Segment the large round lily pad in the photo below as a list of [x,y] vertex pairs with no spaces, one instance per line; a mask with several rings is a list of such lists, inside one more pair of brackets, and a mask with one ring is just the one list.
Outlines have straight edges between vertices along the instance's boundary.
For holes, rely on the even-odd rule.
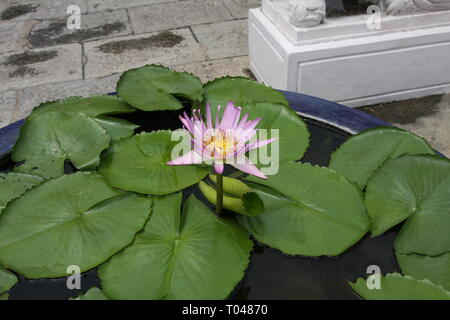
[[100,116],[93,118],[102,128],[104,128],[111,138],[111,142],[116,142],[122,139],[130,137],[134,134],[134,131],[138,126],[133,123],[126,120],[114,117],[104,116]]
[[201,81],[195,76],[186,72],[176,72],[162,66],[156,65],[148,65],[143,67],[138,68],[127,71],[121,76],[117,85],[117,91],[120,97],[136,108],[146,111],[167,110],[174,110],[182,108],[182,104],[177,100],[176,96],[188,99],[199,103],[202,99],[203,87]]
[[331,155],[329,167],[335,170],[351,181],[356,183],[362,190],[366,185],[368,180],[385,161],[391,158],[395,158],[403,154],[434,154],[434,151],[424,139],[402,129],[387,127],[370,129],[351,137],[343,144]]
[[450,300],[450,293],[441,287],[434,284],[427,280],[418,280],[409,276],[403,276],[397,273],[393,273],[380,277],[380,289],[370,289],[367,285],[367,280],[359,277],[355,283],[350,283],[350,285],[355,292],[363,298],[367,300]]
[[266,147],[276,153],[268,153],[273,160],[282,163],[288,161],[301,159],[309,146],[309,139],[310,135],[306,125],[302,119],[296,114],[294,110],[282,104],[276,103],[261,102],[259,103],[252,103],[242,107],[242,113],[249,113],[249,119],[261,118],[261,120],[256,128],[267,130],[267,136],[259,136],[261,140],[269,139],[275,137],[271,135],[271,129],[278,129],[278,136],[276,141]]
[[11,272],[7,270],[0,266],[0,295],[1,295],[9,290],[16,284],[18,280],[16,276]]
[[228,102],[231,101],[237,106],[244,106],[252,103],[261,102],[266,102],[279,103],[288,106],[289,104],[283,94],[278,91],[263,84],[243,77],[224,77],[208,82],[205,86],[205,102],[210,104],[213,116],[214,116],[218,105],[225,107]]
[[71,265],[78,265],[83,272],[95,267],[133,241],[135,235],[143,226],[151,211],[151,199],[128,193],[124,194],[110,187],[99,174],[79,172],[71,175],[64,175],[56,179],[48,181],[30,190],[21,197],[9,203],[7,207],[0,216],[0,264],[21,274],[28,278],[50,278],[66,276],[66,270]]
[[0,213],[6,206],[8,202],[22,195],[29,189],[43,182],[45,180],[37,176],[26,174],[10,172],[8,173],[0,173]]
[[67,159],[77,168],[81,170],[90,170],[96,167],[100,159],[100,153],[109,146],[110,141],[110,137],[101,126],[92,119],[82,114],[68,114],[57,112],[50,112],[44,114],[37,118],[26,122],[21,129],[19,139],[15,145],[12,152],[12,159],[17,162],[25,162],[14,169],[15,171],[25,173],[30,173],[46,178],[58,177],[64,173],[64,163]]
[[332,256],[339,255],[362,238],[368,230],[368,220],[360,191],[343,177],[332,170],[307,164],[288,162],[280,167],[279,173],[265,180],[253,177],[247,179],[277,190],[252,185],[253,191],[258,194],[264,203],[264,212],[255,217],[238,216],[240,223],[259,241],[288,254],[312,256],[328,255]]
[[171,131],[156,131],[149,133],[143,133],[121,141],[113,145],[108,152],[103,158],[99,168],[100,171],[111,185],[124,190],[137,192],[143,194],[162,195],[178,191],[196,183],[203,179],[208,173],[210,169],[196,165],[174,166],[167,165],[166,163],[171,160],[171,154],[173,147],[179,142],[175,141],[171,141]]
[[100,268],[99,273],[103,290],[110,297],[114,299],[223,299],[227,297],[243,276],[249,262],[249,253],[252,247],[252,243],[245,232],[234,221],[217,217],[202,203],[193,196],[189,197],[184,205],[182,215],[180,211],[182,195],[179,193],[154,200],[153,213],[146,225],[144,231],[137,236],[135,242]]
[[37,118],[45,113],[57,111],[67,113],[83,113],[89,117],[96,117],[102,115],[108,115],[130,113],[136,110],[117,96],[103,95],[97,95],[85,98],[83,97],[74,97],[45,103],[35,108],[28,118],[29,120]]
[[397,260],[403,273],[414,277],[418,279],[427,279],[435,284],[443,286],[446,290],[450,291],[450,252],[449,252],[436,256],[431,256],[411,254],[408,255],[397,253]]
[[395,247],[398,252],[406,254],[413,253],[435,256],[450,251],[450,161],[436,156],[412,155],[406,155],[387,161],[369,181],[367,188],[365,203],[371,220],[371,231],[373,235],[379,235],[395,225],[408,218],[395,241]]
[[68,300],[109,300],[107,296],[103,293],[103,291],[96,287],[92,287],[94,288],[90,288],[86,293],[79,296],[75,298],[71,298]]

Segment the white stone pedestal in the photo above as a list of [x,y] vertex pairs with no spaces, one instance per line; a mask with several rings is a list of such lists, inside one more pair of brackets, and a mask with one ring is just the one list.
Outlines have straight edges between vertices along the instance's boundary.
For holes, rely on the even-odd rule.
[[403,16],[384,16],[381,21],[382,29],[371,31],[366,26],[367,15],[340,18],[313,28],[296,28],[288,23],[285,16],[281,15],[269,17],[260,8],[249,10],[249,45],[250,67],[257,79],[277,89],[289,90],[319,97],[354,107],[371,104],[406,99],[428,95],[450,93],[450,11],[433,12]]

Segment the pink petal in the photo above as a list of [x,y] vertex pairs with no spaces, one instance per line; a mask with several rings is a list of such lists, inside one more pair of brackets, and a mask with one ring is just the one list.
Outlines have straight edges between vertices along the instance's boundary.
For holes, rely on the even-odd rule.
[[203,154],[203,150],[204,150],[203,146],[202,141],[203,140],[195,138],[191,141],[193,141],[194,151],[195,149],[198,153]]
[[232,128],[233,123],[235,118],[236,113],[239,112],[234,106],[232,102],[230,100],[227,105],[226,107],[220,123],[219,128],[223,129],[227,129]]
[[186,129],[192,133],[193,135],[193,124],[192,122],[186,113],[185,111],[183,115],[179,117]]
[[219,119],[220,120],[219,116],[220,114],[220,110],[221,106],[219,105],[218,104],[217,111],[215,121],[215,128],[218,128],[220,123]]
[[250,114],[246,113],[241,120],[237,126],[236,129],[243,129],[243,128],[247,121],[247,119],[249,115]]
[[241,129],[238,133],[239,140],[242,141],[246,142],[251,140],[255,135],[257,132],[257,130],[253,128],[249,128],[244,130]]
[[193,113],[194,122],[193,120],[194,126],[195,128],[196,124],[198,126],[201,128],[202,132],[206,131],[207,128],[202,118],[201,119],[201,114],[199,109],[195,109],[194,108]]
[[246,146],[246,152],[254,149],[259,148],[271,143],[277,139],[278,138],[273,138],[271,139],[264,140],[262,141],[258,141],[254,143],[250,144]]
[[201,140],[206,130],[206,127],[205,127],[203,122],[201,121],[195,121],[193,124],[193,134],[196,139],[197,137]]
[[224,169],[224,165],[223,162],[219,161],[216,161],[214,164],[214,168],[216,173],[222,174]]
[[267,178],[248,158],[244,157],[245,161],[244,160],[245,163],[244,164],[236,163],[230,163],[231,165],[240,170],[251,175],[264,179],[268,179]]
[[231,128],[236,129],[239,122],[239,121],[241,114],[241,107],[237,107],[236,110],[234,121]]
[[261,118],[256,118],[256,119],[249,121],[246,123],[245,123],[243,128],[244,130],[253,129],[256,127],[261,120]]
[[194,164],[198,164],[202,162],[202,156],[198,153],[194,151],[191,151],[178,158],[172,160],[166,163],[168,165],[181,165]]
[[206,106],[207,125],[207,128],[210,129],[214,128],[213,127],[212,123],[212,119],[210,106],[208,103]]

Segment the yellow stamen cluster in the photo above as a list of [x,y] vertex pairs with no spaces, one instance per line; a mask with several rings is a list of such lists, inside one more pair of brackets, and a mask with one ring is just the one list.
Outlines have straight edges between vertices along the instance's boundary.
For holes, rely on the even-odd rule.
[[238,142],[237,141],[232,133],[233,132],[226,131],[221,129],[217,129],[205,135],[202,141],[204,148],[209,152],[211,157],[219,155],[220,157],[225,158],[233,154],[236,150]]

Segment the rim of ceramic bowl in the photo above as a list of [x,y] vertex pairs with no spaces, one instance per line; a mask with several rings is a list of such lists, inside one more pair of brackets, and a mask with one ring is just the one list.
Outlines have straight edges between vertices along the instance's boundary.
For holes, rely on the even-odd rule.
[[[285,96],[289,102],[291,107],[301,116],[305,118],[312,119],[342,130],[350,134],[356,134],[370,128],[382,126],[393,126],[382,120],[361,111],[352,108],[319,98],[298,93],[280,90]],[[19,136],[20,131],[20,127],[24,124],[25,120],[20,120],[0,129],[0,159],[10,153],[15,143]]]

